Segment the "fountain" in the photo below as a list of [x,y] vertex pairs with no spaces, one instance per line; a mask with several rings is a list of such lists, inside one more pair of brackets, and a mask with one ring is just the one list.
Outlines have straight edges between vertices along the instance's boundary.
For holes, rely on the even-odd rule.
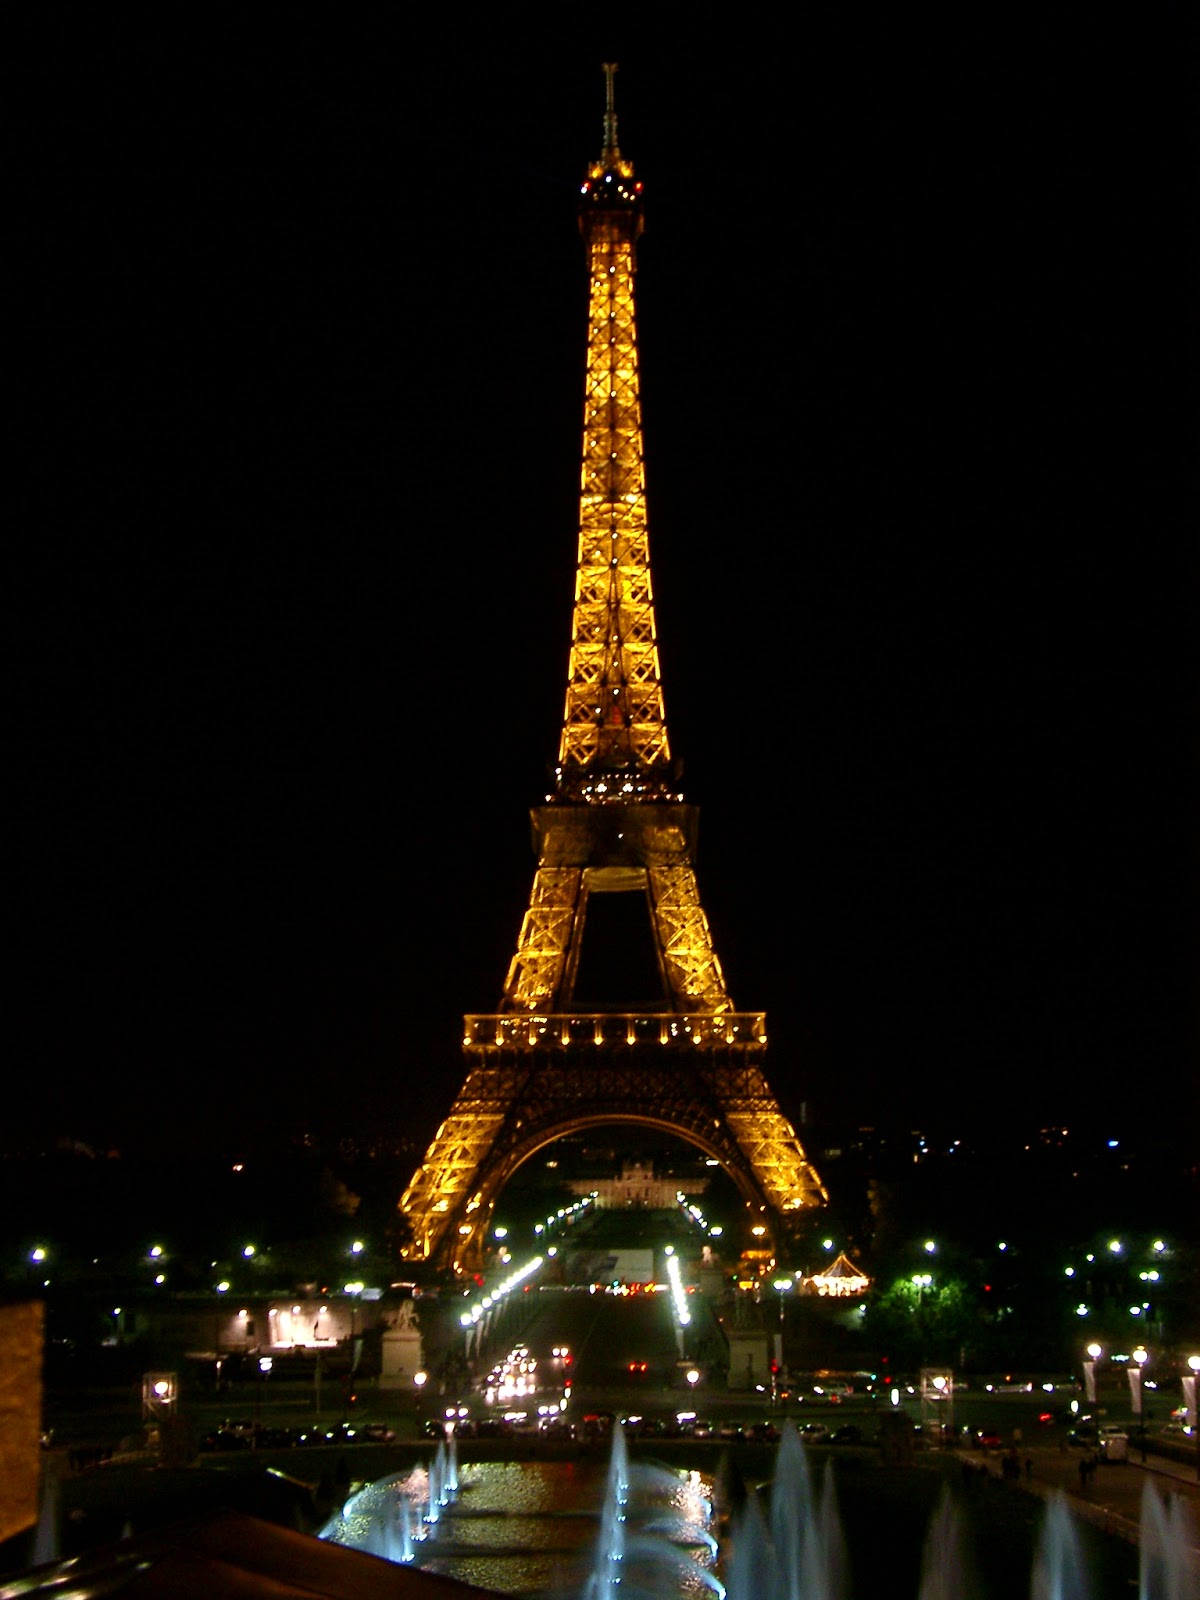
[[[934,1513],[922,1511],[937,1480],[922,1472],[885,1483],[866,1468],[840,1483],[830,1457],[818,1475],[794,1425],[784,1425],[770,1482],[746,1489],[733,1468],[714,1485],[700,1474],[631,1458],[623,1429],[614,1429],[607,1469],[593,1461],[476,1463],[465,1472],[461,1500],[455,1441],[440,1442],[428,1465],[366,1487],[320,1535],[504,1594],[569,1596],[576,1600],[675,1600],[716,1595],[731,1600],[874,1600],[875,1595],[914,1595],[921,1600],[1104,1600],[1133,1593],[1138,1562],[1137,1600],[1200,1600],[1195,1534],[1183,1499],[1163,1496],[1147,1476],[1142,1504],[1140,1553],[1122,1542],[1111,1546],[1078,1519],[1061,1490],[1051,1494],[1036,1519],[1027,1501],[977,1487],[955,1490],[943,1475]],[[713,1513],[724,1494],[723,1519]]]
[[1184,1501],[1176,1497],[1167,1506],[1157,1493],[1151,1479],[1147,1477],[1143,1492],[1141,1523],[1139,1600],[1195,1600],[1200,1593],[1200,1578],[1193,1553],[1196,1547],[1196,1532]]
[[457,1474],[457,1458],[451,1452],[444,1440],[440,1440],[428,1470],[428,1489],[426,1499],[425,1520],[432,1525],[440,1520],[442,1510],[450,1501],[458,1487]]
[[[829,1463],[817,1493],[802,1442],[791,1426],[783,1428],[774,1477],[764,1494],[751,1493],[735,1521],[725,1564],[728,1600],[851,1600],[852,1589],[835,1483]],[[1003,1578],[974,1559],[967,1510],[945,1484],[923,1542],[917,1600],[993,1600],[1015,1592],[1007,1572]],[[1194,1555],[1196,1543],[1184,1500],[1177,1497],[1164,1501],[1151,1478],[1146,1478],[1141,1523],[1139,1600],[1200,1600],[1200,1577]],[[1116,1576],[1090,1569],[1080,1528],[1062,1491],[1049,1495],[1038,1531],[1028,1589],[1029,1600],[1095,1600],[1120,1591]],[[891,1594],[905,1592],[898,1561],[890,1573],[880,1567]],[[981,1523],[986,1526],[995,1501],[984,1505]]]
[[1035,1558],[1031,1584],[1031,1600],[1087,1600],[1090,1592],[1078,1532],[1068,1508],[1065,1496],[1059,1491],[1048,1500]]
[[918,1600],[961,1600],[962,1596],[975,1592],[976,1587],[970,1578],[964,1544],[962,1523],[948,1490],[944,1489],[927,1533],[923,1550]]
[[712,1501],[698,1492],[697,1474],[686,1475],[653,1465],[630,1462],[623,1428],[615,1427],[607,1483],[593,1565],[584,1587],[584,1600],[603,1600],[607,1596],[663,1600],[664,1596],[686,1595],[706,1591],[724,1597],[725,1587],[710,1568],[718,1547],[707,1527],[712,1515]]

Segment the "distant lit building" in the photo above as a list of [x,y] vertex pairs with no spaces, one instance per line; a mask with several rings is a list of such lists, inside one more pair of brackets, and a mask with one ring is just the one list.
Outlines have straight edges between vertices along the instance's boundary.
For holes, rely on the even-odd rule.
[[583,1197],[593,1196],[596,1209],[641,1209],[674,1210],[678,1203],[677,1197],[682,1190],[690,1194],[704,1193],[709,1179],[702,1177],[656,1176],[652,1162],[635,1161],[624,1162],[619,1174],[615,1177],[571,1180],[569,1185],[573,1193]]

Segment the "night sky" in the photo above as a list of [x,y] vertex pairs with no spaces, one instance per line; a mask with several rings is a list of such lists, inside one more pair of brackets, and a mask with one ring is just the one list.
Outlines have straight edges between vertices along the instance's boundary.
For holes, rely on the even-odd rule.
[[429,1136],[460,1086],[460,1017],[496,1007],[533,874],[527,817],[557,750],[573,589],[586,297],[577,185],[601,141],[604,59],[616,59],[620,143],[647,187],[638,305],[651,544],[668,723],[687,798],[701,807],[699,885],[735,1003],[768,1010],[770,1081],[789,1115],[813,1123],[1182,1125],[1195,1111],[1195,636],[1196,104],[1180,7],[1126,14],[1123,34],[998,11],[968,24],[799,11],[786,39],[771,13],[683,38],[518,20],[509,33],[375,15],[238,19],[87,16],[45,24],[12,63],[22,84],[8,170],[13,209],[17,503],[10,534],[11,919],[19,949],[7,1103],[22,1124],[105,1141],[344,1115]]

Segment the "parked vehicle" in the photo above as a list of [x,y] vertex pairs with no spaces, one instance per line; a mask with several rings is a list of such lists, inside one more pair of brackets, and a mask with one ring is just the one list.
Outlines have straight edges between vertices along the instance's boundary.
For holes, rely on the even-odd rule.
[[1124,1462],[1128,1460],[1129,1437],[1124,1429],[1116,1425],[1105,1425],[1098,1430],[1097,1449],[1100,1460],[1109,1463]]
[[552,1439],[567,1440],[573,1440],[576,1436],[576,1425],[572,1422],[560,1414],[541,1417],[537,1428],[542,1436]]

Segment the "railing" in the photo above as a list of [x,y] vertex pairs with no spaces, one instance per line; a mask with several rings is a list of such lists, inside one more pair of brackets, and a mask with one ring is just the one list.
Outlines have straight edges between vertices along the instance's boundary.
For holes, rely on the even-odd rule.
[[464,1046],[469,1049],[508,1050],[635,1047],[656,1044],[664,1048],[680,1050],[707,1046],[760,1049],[767,1045],[765,1013],[682,1013],[654,1014],[636,1013],[511,1014],[467,1015],[464,1019]]

